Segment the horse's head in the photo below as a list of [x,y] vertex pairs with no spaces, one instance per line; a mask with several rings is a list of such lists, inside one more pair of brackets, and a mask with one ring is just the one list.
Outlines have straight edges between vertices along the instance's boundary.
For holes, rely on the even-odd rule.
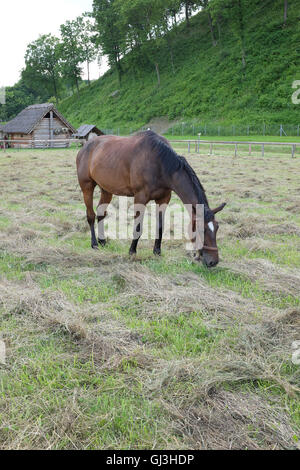
[[200,257],[198,259],[202,258],[203,263],[209,268],[213,267],[217,265],[219,261],[218,247],[217,246],[216,237],[219,225],[215,218],[215,214],[221,211],[225,207],[226,203],[224,203],[216,208],[211,210],[208,218],[204,224],[204,244],[202,248],[199,253]]

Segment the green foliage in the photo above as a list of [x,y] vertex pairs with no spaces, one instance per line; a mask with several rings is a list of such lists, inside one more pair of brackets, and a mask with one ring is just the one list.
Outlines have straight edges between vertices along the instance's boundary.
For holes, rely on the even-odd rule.
[[97,31],[96,44],[101,46],[103,53],[108,56],[108,59],[111,66],[116,66],[118,73],[119,80],[121,80],[122,69],[120,61],[122,53],[125,53],[125,41],[124,34],[122,30],[122,27],[119,22],[119,13],[116,4],[116,0],[94,0],[93,5],[93,15],[95,19]]
[[[212,16],[216,47],[212,41],[210,25],[206,9],[190,19],[190,28],[186,28],[185,22],[173,27],[167,34],[160,33],[158,29],[152,39],[142,45],[142,33],[138,33],[138,24],[134,27],[135,46],[121,61],[123,75],[121,88],[114,67],[88,89],[82,89],[80,97],[75,96],[61,102],[60,109],[76,127],[86,121],[96,124],[101,128],[124,127],[135,130],[144,125],[152,118],[163,116],[186,122],[209,122],[224,125],[240,124],[251,125],[291,124],[296,125],[300,122],[300,107],[292,103],[292,82],[297,79],[299,65],[298,42],[300,27],[296,19],[300,0],[290,5],[286,27],[282,28],[283,10],[283,1],[277,0],[267,5],[259,0],[252,2],[242,0],[243,12],[243,34],[245,63],[243,67],[241,48],[241,42],[238,38],[239,31],[236,27],[236,19],[231,17],[229,10],[221,12],[212,8],[215,2],[210,1],[209,6]],[[157,86],[157,75],[150,52],[152,42],[156,42],[155,59],[159,66],[160,78],[160,87]],[[130,2],[129,6],[124,3],[121,17],[126,11],[128,21],[130,10],[135,8],[135,2]],[[127,35],[127,48],[131,38]]]
[[60,45],[60,54],[62,75],[71,85],[75,84],[79,93],[79,82],[82,72],[80,65],[86,59],[82,46],[81,41],[82,25],[79,19],[72,21],[68,21],[60,27],[62,41]]
[[25,63],[28,68],[27,73],[31,76],[35,83],[44,83],[51,94],[54,94],[57,99],[58,97],[59,64],[59,39],[50,34],[41,36],[35,41],[28,45],[25,56]]
[[98,57],[98,62],[100,57],[100,52],[95,45],[94,26],[89,18],[89,14],[84,14],[76,20],[78,25],[79,33],[77,40],[79,40],[81,51],[82,57],[87,64],[88,74],[88,84],[90,84],[90,76],[89,69],[90,63]]
[[[74,125],[78,126],[84,122],[92,122],[105,129],[120,127],[135,130],[143,126],[152,118],[166,116],[171,120],[180,120],[191,127],[197,124],[211,123],[217,134],[219,126],[242,125],[244,135],[248,126],[252,127],[252,133],[260,133],[264,125],[292,124],[296,128],[300,121],[300,107],[292,103],[292,83],[298,79],[299,61],[299,37],[300,27],[297,18],[300,0],[288,4],[288,9],[284,9],[285,2],[278,0],[266,3],[259,0],[201,0],[194,1],[163,0],[94,0],[92,13],[84,15],[61,26],[62,41],[46,34],[29,45],[26,54],[26,68],[22,73],[22,82],[8,92],[8,105],[0,107],[0,120],[8,120],[24,107],[35,102],[48,101],[52,95],[58,104],[60,98],[66,98],[59,108]],[[111,69],[98,81],[86,89],[82,89],[81,66],[95,59],[101,46],[101,53],[108,56]],[[70,97],[75,85],[80,94]],[[195,17],[190,15],[197,10],[201,10]]]
[[5,105],[0,105],[0,121],[9,121],[10,117],[15,115],[25,107],[31,104],[38,96],[35,92],[32,87],[28,86],[26,82],[22,78],[17,84],[12,87],[6,87],[6,101]]

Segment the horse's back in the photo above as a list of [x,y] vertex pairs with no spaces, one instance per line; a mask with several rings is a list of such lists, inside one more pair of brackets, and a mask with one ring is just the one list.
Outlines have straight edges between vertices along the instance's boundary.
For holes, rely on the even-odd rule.
[[[110,136],[106,135],[95,138],[90,142],[86,143],[79,153],[77,159],[77,165],[79,181],[89,179],[97,184],[103,189],[113,194],[131,196],[137,192],[143,187],[148,186],[150,181],[152,182],[155,174],[160,174],[160,162],[157,156],[157,152],[152,148],[148,133],[143,133],[128,137]],[[169,146],[168,140],[160,136],[155,136],[161,141]]]
[[85,145],[78,154],[77,159],[77,167],[79,182],[89,180],[94,182],[108,192],[121,195],[132,195],[131,178],[131,171],[132,167],[136,167],[136,160],[139,156],[137,149],[138,140],[137,136],[127,137],[109,136],[107,135],[98,137],[87,143]]

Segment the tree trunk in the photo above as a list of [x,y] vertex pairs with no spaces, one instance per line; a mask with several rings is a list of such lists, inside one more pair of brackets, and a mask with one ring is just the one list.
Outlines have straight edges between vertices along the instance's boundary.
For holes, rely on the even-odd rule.
[[78,94],[80,93],[79,88],[78,77],[77,76],[75,77],[76,87]]
[[284,0],[284,26],[286,26],[287,19],[288,9],[288,0]]
[[216,40],[214,32],[213,24],[211,15],[209,11],[206,13],[208,14],[208,18],[210,29],[212,41],[213,46],[215,47],[217,43]]
[[120,63],[119,60],[116,60],[116,66],[118,77],[119,85],[121,85],[122,81],[122,68]]
[[88,79],[88,86],[90,86],[90,64],[88,59],[87,61],[87,65]]
[[238,17],[240,33],[241,45],[242,60],[242,64],[244,69],[246,68],[246,57],[245,46],[244,27],[242,7],[242,0],[238,0]]
[[170,54],[172,69],[173,75],[175,75],[175,71],[174,58],[173,49],[171,45],[170,48]]
[[57,90],[57,87],[56,80],[53,76],[53,81],[54,93],[57,103],[59,103],[59,98]]
[[185,11],[187,26],[188,27],[190,26],[189,13],[188,1],[187,3],[186,1],[185,6]]
[[216,22],[217,24],[218,34],[219,42],[221,39],[221,27],[220,20],[221,19],[217,18]]
[[158,83],[158,87],[160,87],[161,81],[160,83],[160,79],[159,64],[157,63],[155,63],[155,67],[157,76]]

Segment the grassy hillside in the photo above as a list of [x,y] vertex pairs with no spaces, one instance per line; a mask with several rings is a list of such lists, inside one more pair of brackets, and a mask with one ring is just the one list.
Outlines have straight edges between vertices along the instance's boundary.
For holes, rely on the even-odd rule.
[[[166,116],[170,119],[183,119],[189,123],[206,122],[224,125],[239,124],[283,123],[297,125],[300,121],[300,105],[293,104],[291,98],[293,92],[292,85],[294,80],[300,79],[299,38],[300,32],[299,13],[300,0],[290,2],[287,26],[283,28],[283,0],[263,1],[255,0],[252,8],[245,12],[245,36],[246,70],[242,66],[240,44],[230,24],[224,20],[221,25],[221,35],[215,48],[212,44],[206,13],[200,13],[192,19],[190,29],[183,23],[178,26],[174,40],[174,52],[175,74],[171,65],[170,48],[165,44],[160,47],[161,86],[158,87],[154,66],[147,61],[134,67],[129,56],[122,61],[125,72],[121,87],[118,82],[117,75],[113,70],[108,71],[102,78],[80,92],[80,96],[76,95],[61,102],[60,109],[75,126],[85,123],[94,123],[103,128],[119,126],[136,129],[147,123],[153,117]],[[112,96],[116,89],[120,91]]]

